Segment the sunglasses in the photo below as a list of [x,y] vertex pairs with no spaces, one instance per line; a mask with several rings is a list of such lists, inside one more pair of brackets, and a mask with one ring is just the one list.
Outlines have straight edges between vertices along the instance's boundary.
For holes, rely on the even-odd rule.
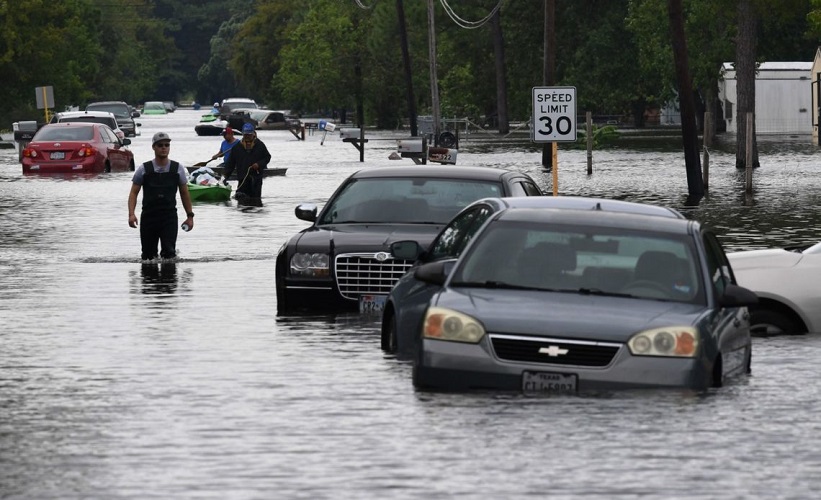
[[170,147],[170,143],[158,143],[154,146],[161,148],[166,148]]

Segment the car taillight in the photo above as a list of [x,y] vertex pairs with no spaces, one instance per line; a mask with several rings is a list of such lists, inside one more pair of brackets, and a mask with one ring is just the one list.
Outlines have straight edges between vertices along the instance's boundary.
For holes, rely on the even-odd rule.
[[25,148],[22,153],[23,157],[34,158],[36,158],[38,155],[37,151],[31,148]]
[[80,148],[77,153],[79,157],[90,157],[95,155],[97,151],[95,148],[89,146],[85,146]]

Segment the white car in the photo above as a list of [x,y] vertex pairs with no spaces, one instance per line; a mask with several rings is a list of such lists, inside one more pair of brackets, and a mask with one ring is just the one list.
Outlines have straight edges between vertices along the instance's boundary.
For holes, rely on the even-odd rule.
[[116,136],[121,140],[126,137],[124,131],[120,129],[116,117],[113,113],[106,111],[68,111],[55,113],[49,123],[77,122],[100,123],[104,124],[113,130]]
[[821,333],[821,292],[819,292],[819,282],[821,278],[821,242],[805,249],[769,249],[728,252],[727,256],[731,264],[738,284],[754,291],[759,297],[759,305],[750,308],[751,316],[751,330],[754,335],[770,335],[804,333]]

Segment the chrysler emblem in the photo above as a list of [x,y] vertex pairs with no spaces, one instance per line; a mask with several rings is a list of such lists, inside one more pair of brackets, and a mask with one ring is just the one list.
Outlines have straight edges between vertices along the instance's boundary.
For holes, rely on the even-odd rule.
[[390,258],[389,254],[385,252],[379,252],[374,255],[375,259],[380,262],[384,262]]
[[570,350],[562,348],[552,345],[547,348],[543,347],[539,349],[538,354],[545,354],[551,357],[555,357],[567,354]]

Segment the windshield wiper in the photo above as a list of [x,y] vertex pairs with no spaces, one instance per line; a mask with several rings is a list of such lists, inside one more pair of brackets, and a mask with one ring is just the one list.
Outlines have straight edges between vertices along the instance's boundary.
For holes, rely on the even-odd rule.
[[528,290],[554,292],[565,292],[569,290],[562,290],[550,288],[529,286],[512,284],[505,282],[490,280],[489,281],[479,282],[455,282],[451,283],[451,286],[455,286],[471,288],[507,289],[516,290]]
[[578,293],[584,295],[608,296],[619,297],[632,298],[636,297],[635,295],[626,293],[614,292],[609,292],[596,288],[586,288],[582,287],[577,290]]

